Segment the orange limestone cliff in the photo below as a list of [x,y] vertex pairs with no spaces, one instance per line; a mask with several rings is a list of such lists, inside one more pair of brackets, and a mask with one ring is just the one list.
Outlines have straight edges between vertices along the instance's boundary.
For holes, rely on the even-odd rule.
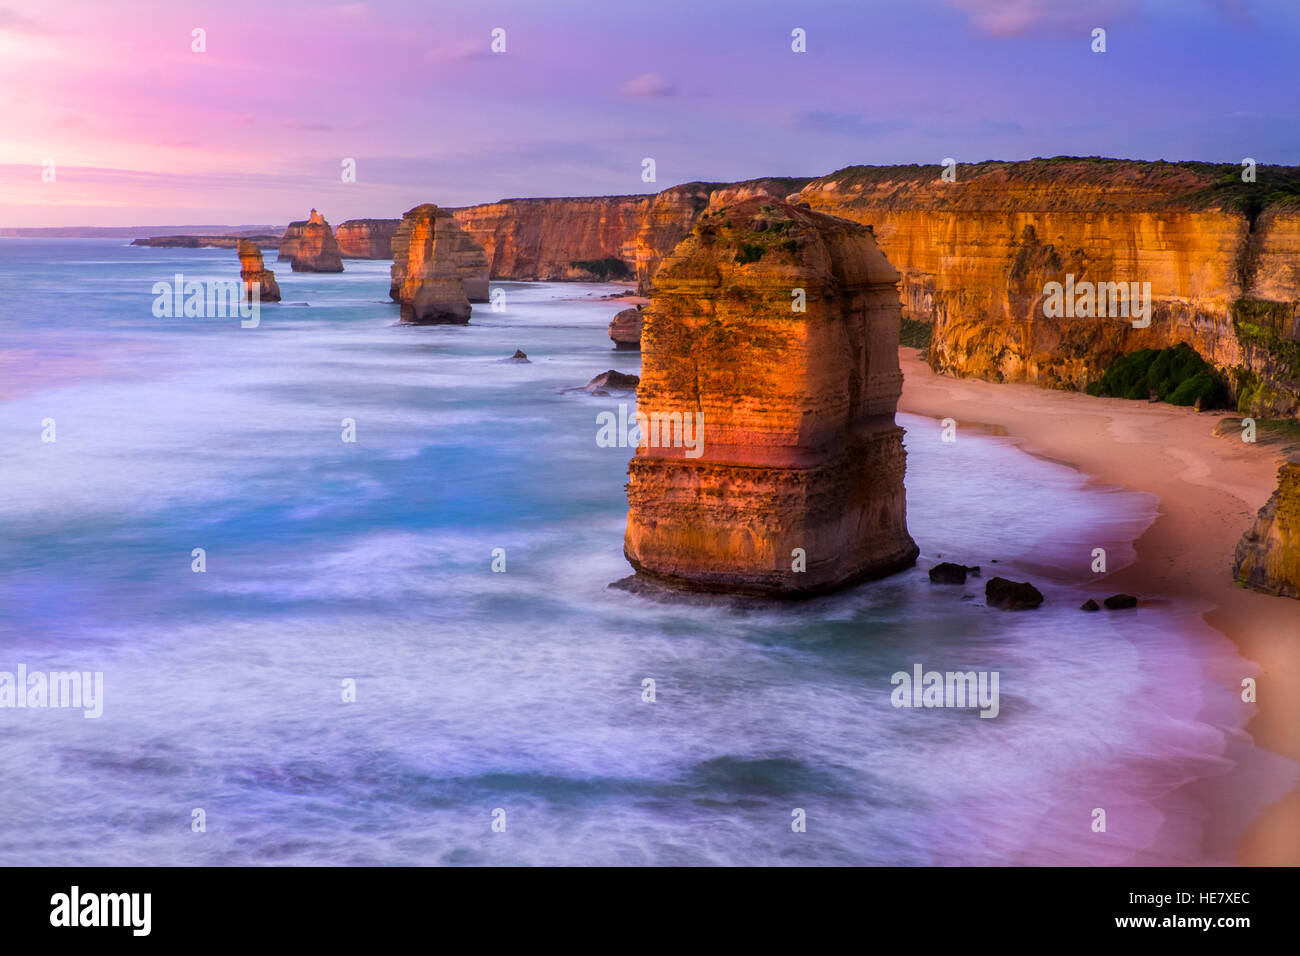
[[238,243],[238,253],[241,270],[240,277],[244,284],[244,297],[252,299],[254,285],[258,285],[258,301],[265,302],[281,301],[281,293],[273,271],[265,269],[261,249],[255,240],[240,239]]
[[316,210],[312,209],[297,241],[297,249],[292,261],[292,270],[296,272],[343,272],[343,267],[337,243],[329,224]]
[[431,204],[423,204],[407,212],[394,239],[395,259],[392,274],[403,321],[421,324],[450,323],[469,323],[471,308],[457,259],[462,236],[450,212]]
[[640,575],[693,589],[789,596],[812,594],[910,566],[919,553],[906,528],[902,431],[893,421],[902,381],[898,358],[899,313],[898,275],[862,225],[759,196],[705,214],[658,268],[642,334],[642,374],[637,393],[642,441],[629,465],[629,513],[624,553]]
[[358,219],[342,222],[334,231],[341,258],[371,259],[388,260],[392,258],[392,239],[401,220],[395,219]]
[[1256,520],[1240,541],[1235,554],[1234,573],[1239,584],[1275,595],[1300,598],[1300,458],[1293,457],[1282,465],[1278,474],[1278,488],[1258,514]]
[[407,273],[412,228],[416,223],[432,216],[437,218],[440,246],[439,254],[462,283],[465,295],[469,302],[487,302],[489,298],[489,262],[483,248],[462,230],[450,210],[441,209],[433,204],[424,204],[406,212],[397,227],[391,242],[393,265],[391,269],[390,297],[395,301],[402,302],[402,291]]
[[289,222],[279,242],[278,251],[278,261],[291,261],[297,253],[298,243],[307,224],[307,220]]

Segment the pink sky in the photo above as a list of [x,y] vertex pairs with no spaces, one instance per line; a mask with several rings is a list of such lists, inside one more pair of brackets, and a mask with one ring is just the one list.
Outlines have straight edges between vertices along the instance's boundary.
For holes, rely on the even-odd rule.
[[[644,192],[695,179],[731,180],[763,175],[819,175],[851,163],[968,161],[1064,154],[1293,163],[1300,150],[1294,59],[1300,4],[1262,0],[918,0],[908,3],[835,0],[799,5],[769,0],[619,4],[551,0],[439,0],[435,3],[179,2],[172,0],[0,0],[0,226],[283,223],[318,207],[333,221],[362,216],[394,217],[423,200],[452,206],[513,196]],[[1109,30],[1110,50],[1102,57],[1088,51],[1088,32],[1100,22]],[[797,56],[788,47],[792,26],[807,29],[809,53]],[[658,183],[641,182],[641,160],[648,155],[658,163]],[[507,53],[489,52],[492,28],[507,29]],[[358,182],[341,182],[342,159],[357,160]],[[193,29],[206,30],[206,53],[192,52]],[[55,163],[53,184],[40,178],[45,160]]]

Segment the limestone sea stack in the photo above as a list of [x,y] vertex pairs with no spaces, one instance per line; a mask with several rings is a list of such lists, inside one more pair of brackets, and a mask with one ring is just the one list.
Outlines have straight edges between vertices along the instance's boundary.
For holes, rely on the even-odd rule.
[[865,226],[766,197],[755,197],[706,213],[663,261],[655,275],[641,339],[642,375],[636,397],[647,426],[629,468],[629,513],[624,554],[640,575],[690,589],[783,596],[809,595],[905,568],[914,562],[919,550],[906,530],[903,431],[893,420],[903,381],[897,356],[900,319],[898,277]]
[[251,300],[253,284],[259,285],[258,302],[276,302],[281,300],[281,293],[273,271],[265,269],[262,253],[257,241],[249,239],[241,239],[238,244],[238,252],[241,270],[240,276],[244,286],[244,296]]
[[1274,595],[1300,598],[1300,458],[1293,457],[1279,468],[1278,487],[1238,544],[1235,556],[1234,573],[1239,584]]
[[617,350],[639,350],[643,324],[643,311],[639,308],[635,307],[619,311],[610,323],[608,333]]
[[297,250],[292,261],[292,269],[296,272],[343,272],[343,267],[337,242],[328,222],[313,208],[297,243]]
[[442,210],[434,204],[422,204],[405,213],[394,233],[391,243],[393,263],[391,270],[390,297],[400,303],[410,257],[411,233],[417,221],[436,216],[440,247],[439,256],[461,280],[468,302],[487,302],[489,298],[489,261],[484,249],[462,229],[450,211]]
[[356,219],[343,222],[334,231],[341,258],[371,259],[388,260],[392,258],[392,239],[400,223],[399,219]]
[[279,242],[278,261],[286,261],[291,262],[297,253],[298,245],[303,231],[307,224],[306,220],[289,222]]
[[395,237],[392,276],[403,321],[421,324],[456,323],[469,323],[471,308],[464,281],[455,261],[462,234],[450,212],[432,204],[422,204],[406,213]]

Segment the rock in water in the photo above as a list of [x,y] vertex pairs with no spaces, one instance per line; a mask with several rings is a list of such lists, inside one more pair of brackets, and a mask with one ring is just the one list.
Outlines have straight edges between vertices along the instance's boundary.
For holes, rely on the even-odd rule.
[[705,215],[659,266],[644,323],[638,411],[647,417],[647,431],[629,466],[629,513],[624,554],[639,573],[687,588],[784,596],[809,595],[911,566],[919,553],[906,528],[902,431],[893,420],[902,380],[898,359],[900,312],[897,275],[864,226],[765,197],[753,197]]
[[1300,460],[1293,457],[1281,466],[1278,473],[1278,487],[1239,542],[1235,551],[1234,574],[1238,584],[1273,595],[1300,598]]
[[934,583],[951,584],[964,584],[968,573],[965,566],[950,562],[943,562],[929,569],[929,580]]
[[261,249],[254,240],[240,239],[238,245],[238,252],[241,270],[240,275],[243,285],[245,299],[250,299],[252,294],[251,290],[255,283],[259,285],[258,302],[278,302],[281,298],[281,293],[273,271],[265,269]]
[[1089,599],[1080,606],[1080,610],[1091,612],[1099,611],[1100,607],[1095,600]]
[[618,312],[610,324],[608,333],[617,350],[638,350],[640,346],[641,335],[643,326],[643,313],[640,308],[630,308]]
[[390,296],[395,302],[402,302],[402,291],[410,261],[410,246],[412,230],[417,222],[432,217],[436,218],[439,243],[440,270],[447,275],[456,275],[461,281],[468,302],[489,302],[489,263],[484,249],[460,227],[452,215],[433,204],[422,204],[405,213],[391,240],[393,264],[391,271]]
[[1136,608],[1139,600],[1133,596],[1125,594],[1117,594],[1108,597],[1103,600],[1104,606],[1109,610]]
[[529,364],[531,363],[526,354],[521,350],[517,349],[515,353],[510,357],[501,361],[516,364]]
[[307,224],[306,220],[290,222],[280,240],[278,252],[278,261],[287,261],[291,263],[297,253],[298,245],[303,231]]
[[296,272],[343,272],[343,267],[337,243],[328,222],[313,208],[310,216],[303,227],[292,262],[292,270]]
[[464,324],[470,321],[471,308],[462,277],[455,260],[462,234],[450,213],[433,204],[422,204],[407,212],[393,239],[394,261],[392,276],[403,321],[421,324]]
[[615,370],[609,370],[593,378],[584,388],[588,391],[604,389],[622,390],[626,391],[636,389],[640,380],[639,376],[622,373]]
[[986,582],[986,602],[987,606],[1010,610],[1034,609],[1038,607],[1044,599],[1042,594],[1029,582],[1015,582],[999,577],[995,577]]

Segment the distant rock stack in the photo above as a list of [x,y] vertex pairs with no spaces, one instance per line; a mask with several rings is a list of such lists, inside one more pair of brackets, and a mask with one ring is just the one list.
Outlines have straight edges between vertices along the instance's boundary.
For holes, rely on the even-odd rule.
[[335,236],[341,257],[348,258],[389,260],[393,257],[392,240],[401,220],[395,219],[357,219],[343,222],[335,230]]
[[286,261],[291,262],[297,253],[299,240],[306,225],[307,220],[290,222],[279,242],[278,261]]
[[[403,298],[409,268],[412,262],[411,237],[416,229],[431,230],[435,221],[439,278],[454,276],[460,280],[464,294],[469,302],[485,302],[489,300],[488,260],[484,251],[458,224],[451,213],[433,204],[422,204],[405,213],[392,239],[393,263],[391,269],[390,298],[399,303],[411,304],[409,295]],[[423,261],[432,254],[432,245],[417,252],[417,261]]]
[[1234,572],[1238,583],[1266,593],[1300,599],[1300,459],[1293,457],[1279,468],[1277,488],[1238,544],[1235,555]]
[[470,320],[471,308],[456,258],[461,233],[450,213],[432,204],[423,204],[407,212],[394,238],[394,262],[392,274],[403,321],[420,324],[451,323],[465,324]]
[[[899,278],[864,225],[757,196],[705,215],[658,267],[641,337],[642,375],[637,396],[647,427],[629,467],[629,513],[624,553],[640,575],[696,590],[802,597],[902,569],[913,564],[919,551],[908,533],[905,512],[903,431],[893,420],[903,381],[897,357],[900,319]],[[688,421],[698,426],[694,447],[686,439]]]
[[238,252],[241,270],[240,277],[244,284],[244,297],[251,300],[253,284],[259,284],[258,302],[277,302],[281,300],[281,293],[273,271],[265,269],[261,249],[255,240],[241,239],[238,244]]
[[608,333],[617,350],[639,350],[643,324],[643,311],[638,308],[630,308],[618,312],[609,325]]
[[343,272],[343,267],[337,242],[328,222],[313,208],[310,216],[303,228],[297,243],[297,250],[292,261],[292,269],[296,272]]

